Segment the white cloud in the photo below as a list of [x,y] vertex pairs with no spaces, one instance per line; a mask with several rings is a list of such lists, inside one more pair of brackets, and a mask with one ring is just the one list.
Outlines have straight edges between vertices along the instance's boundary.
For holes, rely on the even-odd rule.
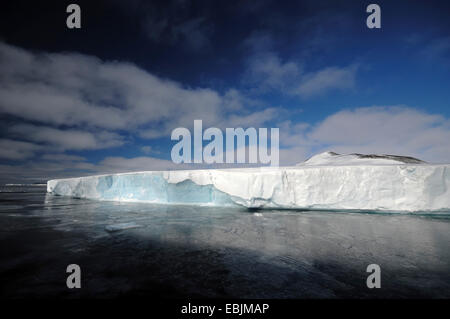
[[450,57],[450,37],[439,37],[441,38],[436,38],[429,41],[421,44],[422,48],[418,51],[421,58],[425,58],[429,61],[436,61],[442,62]]
[[148,154],[152,151],[152,147],[150,146],[143,146],[142,148],[141,146],[141,151],[146,154]]
[[124,142],[122,137],[116,133],[105,131],[98,131],[94,133],[72,129],[68,129],[64,130],[47,127],[24,124],[20,124],[11,127],[9,130],[10,132],[20,136],[24,139],[39,143],[43,143],[52,146],[61,151],[68,150],[81,150],[100,149],[121,146]]
[[61,156],[65,154],[51,154],[54,157],[46,156],[41,157],[41,160],[35,160],[21,163],[17,165],[4,165],[0,164],[0,182],[4,183],[21,181],[32,182],[38,181],[45,182],[50,179],[59,178],[64,178],[112,173],[140,171],[173,169],[200,168],[182,164],[178,165],[169,160],[164,160],[152,157],[138,157],[134,158],[116,157],[107,157],[96,164],[90,163],[77,157]]
[[357,66],[353,65],[352,66],[340,68],[341,67],[330,67],[322,69],[316,72],[305,74],[299,86],[294,92],[299,95],[304,97],[308,97],[322,93],[331,90],[336,89],[340,90],[353,89],[355,86],[355,79],[357,68]]
[[105,173],[128,172],[135,171],[156,170],[177,169],[181,169],[191,167],[191,166],[184,164],[176,164],[169,160],[165,160],[152,157],[137,157],[133,158],[115,157],[107,157],[97,164],[95,170],[98,172]]
[[[0,42],[0,113],[20,120],[22,124],[11,124],[4,127],[9,139],[3,139],[0,157],[4,159],[25,160],[41,152],[41,161],[68,161],[67,155],[57,153],[68,151],[101,149],[120,146],[138,136],[149,139],[169,137],[172,130],[177,127],[192,127],[194,119],[202,119],[205,127],[258,126],[278,115],[272,107],[251,112],[250,108],[259,107],[261,103],[245,96],[236,89],[230,89],[222,94],[207,88],[193,88],[185,87],[179,83],[157,77],[130,63],[113,61],[103,61],[95,57],[74,53],[57,53],[33,52]],[[148,154],[149,150],[144,147],[143,152]],[[45,167],[57,167],[53,164]]]
[[123,130],[149,138],[168,136],[171,130],[177,127],[187,127],[192,125],[194,119],[202,119],[206,125],[212,126],[226,119],[230,112],[241,112],[244,104],[251,104],[250,100],[245,98],[237,91],[232,89],[222,95],[215,91],[207,88],[186,88],[176,82],[159,78],[130,63],[118,62],[106,62],[94,57],[73,53],[34,53],[0,42],[0,67],[3,71],[0,75],[0,113],[7,114],[27,120],[40,122],[52,126],[66,126],[94,130]]
[[161,152],[155,149],[151,146],[145,145],[147,146],[143,146],[139,149],[145,154],[151,154],[149,153],[157,154],[161,154]]
[[419,63],[434,64],[440,68],[448,68],[450,59],[450,36],[438,36],[429,30],[421,33],[412,33],[406,36],[404,40],[405,45],[405,49],[412,53],[413,57],[417,59]]
[[[171,45],[175,45],[179,48],[185,49],[189,51],[199,52],[210,48],[211,44],[211,37],[214,31],[213,24],[208,21],[207,17],[201,15],[191,16],[188,3],[181,3],[178,1],[171,2],[165,0],[163,7],[153,2],[143,1],[139,6],[139,10],[144,12],[144,16],[141,22],[144,31],[149,39],[157,43],[161,43]],[[130,10],[128,4],[124,10]]]
[[17,141],[8,139],[0,139],[0,159],[20,160],[32,157],[40,148],[39,146],[31,143],[21,141]]
[[300,67],[295,62],[282,62],[278,56],[272,53],[268,53],[264,54],[258,54],[250,59],[247,71],[245,75],[247,81],[248,81],[252,84],[257,85],[260,90],[280,90],[285,91],[290,90],[293,81],[297,81],[300,74]]
[[223,128],[226,127],[236,128],[237,127],[253,127],[255,128],[262,127],[265,123],[274,119],[284,110],[280,108],[267,108],[262,111],[258,111],[251,113],[247,115],[244,114],[240,115],[230,115],[226,120],[219,124],[219,127]]
[[65,178],[90,175],[94,174],[95,170],[95,165],[87,162],[70,162],[62,161],[64,162],[44,161],[31,161],[16,165],[7,164],[9,165],[0,164],[0,182],[4,183],[21,181],[22,182],[45,182],[50,179],[55,178]]
[[355,88],[355,81],[357,72],[359,67],[355,64],[343,67],[335,66],[322,68],[315,71],[305,73],[302,66],[299,62],[289,61],[282,61],[279,56],[271,52],[254,54],[249,60],[247,69],[244,75],[245,81],[255,89],[262,92],[271,91],[276,91],[288,95],[299,96],[303,98],[308,98],[334,90],[350,90]]
[[40,158],[43,160],[47,161],[64,162],[79,162],[86,161],[86,158],[85,158],[81,156],[64,154],[59,154],[57,153],[55,154],[48,153],[43,155]]
[[311,154],[311,150],[309,147],[305,146],[292,146],[294,147],[280,149],[279,154],[280,162],[280,166],[289,166],[294,165],[298,163],[300,163],[307,159],[310,155]]
[[331,150],[342,153],[355,153],[353,152],[403,155],[407,155],[433,162],[450,162],[450,120],[440,115],[430,114],[413,108],[402,106],[394,106],[390,107],[365,107],[340,111],[328,117],[316,125],[283,123],[279,130],[285,134],[280,136],[280,143],[285,146],[285,152],[280,151],[281,162],[285,164],[295,164],[290,155],[295,148],[303,148],[298,152],[302,152],[308,156],[320,151]]
[[34,55],[23,50],[2,44],[0,48],[2,70],[9,65],[1,77],[2,86],[0,90],[0,110],[5,113],[31,120],[58,125],[83,125],[111,129],[121,129],[160,120],[174,115],[176,109],[194,109],[206,106],[202,103],[210,103],[212,108],[217,108],[221,98],[215,92],[206,90],[186,90],[173,82],[161,80],[130,64],[123,63],[103,62],[95,58],[76,54],[50,54]]

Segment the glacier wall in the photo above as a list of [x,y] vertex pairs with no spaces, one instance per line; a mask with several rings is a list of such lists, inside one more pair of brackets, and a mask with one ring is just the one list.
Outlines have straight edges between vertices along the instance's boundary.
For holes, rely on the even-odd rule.
[[122,201],[138,201],[165,204],[183,204],[225,206],[243,206],[251,208],[322,209],[345,210],[428,211],[450,210],[450,165],[345,165],[341,166],[268,167],[259,168],[164,171],[155,171],[128,173],[53,180],[47,182],[47,191],[52,194],[92,199]]

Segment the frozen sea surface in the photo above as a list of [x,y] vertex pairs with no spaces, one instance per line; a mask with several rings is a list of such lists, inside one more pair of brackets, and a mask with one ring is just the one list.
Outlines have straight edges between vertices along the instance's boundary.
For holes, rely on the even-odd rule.
[[[366,213],[318,211],[249,210],[242,208],[221,208],[159,205],[97,201],[49,195],[44,187],[9,186],[0,188],[0,298],[44,298],[175,297],[296,298],[450,298],[450,212],[431,214]],[[80,265],[82,274],[82,289],[66,289],[66,266],[74,263]],[[381,266],[381,289],[368,289],[366,285],[366,266],[374,263]]]

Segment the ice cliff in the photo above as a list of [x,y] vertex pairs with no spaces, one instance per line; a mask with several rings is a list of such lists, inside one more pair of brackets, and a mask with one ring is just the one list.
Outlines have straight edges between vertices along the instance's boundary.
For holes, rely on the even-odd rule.
[[55,194],[90,199],[124,201],[138,201],[165,204],[183,204],[225,206],[243,206],[251,208],[322,209],[345,210],[428,211],[450,210],[450,165],[431,165],[413,158],[389,155],[366,155],[358,154],[344,155],[328,152],[317,155],[305,162],[293,167],[273,167],[234,169],[151,171],[51,180],[47,182],[47,192]]

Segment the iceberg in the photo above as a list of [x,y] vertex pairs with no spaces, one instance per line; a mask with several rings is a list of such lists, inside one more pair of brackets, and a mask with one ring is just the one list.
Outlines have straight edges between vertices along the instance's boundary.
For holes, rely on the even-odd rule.
[[276,167],[151,171],[136,172],[51,180],[47,181],[47,191],[53,194],[81,198],[101,200],[145,202],[164,204],[220,206],[241,206],[249,208],[264,208],[321,210],[408,211],[450,211],[450,164],[429,164],[411,157],[388,155],[367,155],[359,154],[341,155],[331,152],[326,152],[315,156],[300,164],[290,167]]

